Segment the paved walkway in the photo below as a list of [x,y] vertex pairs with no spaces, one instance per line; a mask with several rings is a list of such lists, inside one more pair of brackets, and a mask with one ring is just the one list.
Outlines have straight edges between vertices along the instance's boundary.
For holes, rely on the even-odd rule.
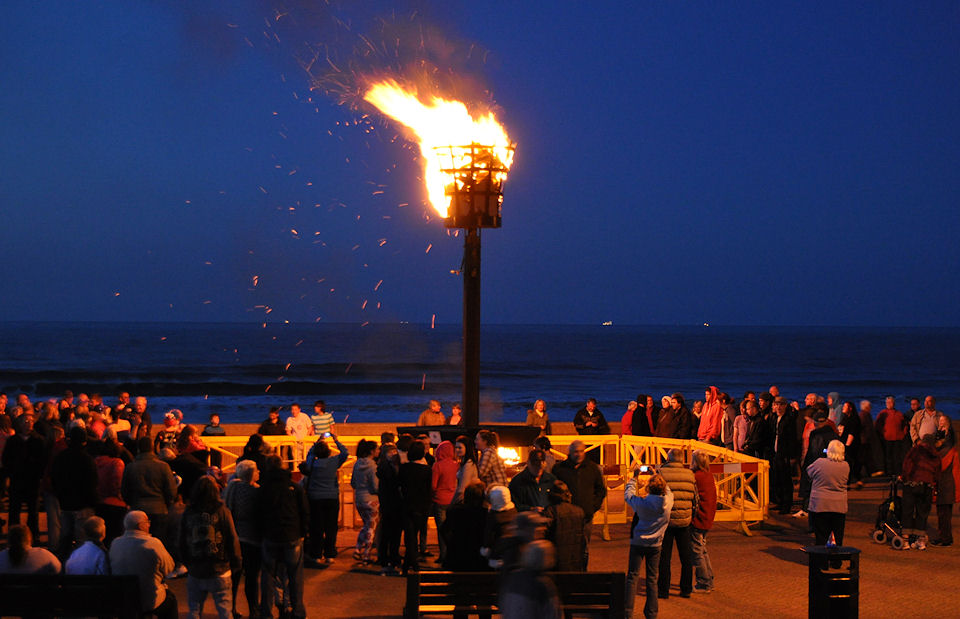
[[[800,546],[814,542],[805,532],[807,521],[775,515],[749,538],[734,531],[732,525],[719,525],[709,534],[709,549],[715,573],[715,592],[686,599],[678,597],[679,563],[674,550],[673,573],[674,593],[669,600],[660,600],[660,617],[667,619],[691,617],[781,617],[798,618],[807,617],[807,563]],[[888,486],[875,480],[863,490],[849,492],[851,507],[846,528],[845,544],[861,548],[860,617],[957,617],[960,600],[960,547],[930,548],[925,551],[894,551],[889,545],[879,546],[870,540],[878,506],[885,496]],[[340,534],[341,558],[330,568],[306,570],[305,601],[310,619],[401,617],[404,600],[404,580],[397,577],[384,577],[355,568],[349,547],[355,540],[356,530],[344,529]],[[627,525],[611,526],[611,541],[603,541],[596,531],[591,547],[590,570],[627,570]],[[185,580],[172,583],[185,614],[186,608]],[[642,595],[636,605],[636,617],[642,617]],[[206,616],[215,616],[211,601],[207,601]],[[247,611],[244,601],[237,603],[244,617]],[[935,524],[935,513],[929,523]]]

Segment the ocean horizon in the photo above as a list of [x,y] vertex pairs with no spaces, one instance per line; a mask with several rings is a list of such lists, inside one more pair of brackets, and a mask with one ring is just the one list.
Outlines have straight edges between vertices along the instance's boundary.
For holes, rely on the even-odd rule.
[[[101,393],[109,404],[120,390],[147,397],[154,420],[171,407],[181,409],[190,423],[202,423],[215,411],[225,423],[254,423],[263,420],[270,405],[308,404],[323,398],[338,422],[412,422],[430,399],[441,399],[445,411],[460,398],[461,328],[459,324],[368,323],[156,322],[16,322],[0,322],[0,389],[11,395],[21,391],[41,400],[58,396],[65,390]],[[960,357],[960,328],[946,327],[623,325],[554,325],[484,324],[481,339],[481,419],[485,421],[522,421],[535,399],[545,399],[552,419],[567,422],[588,397],[595,397],[610,421],[619,420],[628,401],[645,392],[658,397],[678,391],[691,401],[702,397],[704,387],[714,385],[738,399],[747,390],[761,391],[776,383],[785,397],[801,400],[807,392],[839,392],[844,400],[870,399],[878,413],[887,394],[897,396],[899,408],[907,408],[905,397],[935,395],[940,409],[953,417],[960,413]]]

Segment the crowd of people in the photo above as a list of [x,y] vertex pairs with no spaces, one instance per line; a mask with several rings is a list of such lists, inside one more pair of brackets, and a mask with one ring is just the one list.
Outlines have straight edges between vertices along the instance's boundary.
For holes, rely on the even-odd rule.
[[[200,432],[173,409],[154,428],[145,398],[120,393],[116,405],[107,407],[99,395],[74,397],[69,391],[62,399],[34,404],[22,393],[11,407],[0,393],[0,487],[9,500],[8,548],[0,554],[0,571],[135,574],[140,578],[143,611],[160,616],[177,616],[177,603],[164,581],[186,575],[189,616],[198,616],[209,593],[220,617],[235,617],[241,581],[251,617],[304,616],[303,568],[328,566],[336,561],[341,473],[349,454],[323,401],[317,401],[310,416],[294,403],[283,422],[275,406],[245,446],[230,477],[220,470],[217,450],[208,449],[202,437],[225,434],[216,414]],[[404,575],[420,569],[431,553],[427,544],[428,520],[435,520],[438,541],[436,565],[455,571],[500,570],[504,615],[558,607],[556,593],[543,570],[579,571],[588,569],[592,521],[608,492],[602,472],[582,441],[573,441],[565,458],[552,449],[546,403],[537,399],[526,421],[542,430],[521,466],[508,468],[498,454],[499,436],[488,429],[434,445],[428,435],[383,433],[379,441],[360,440],[350,481],[361,525],[352,559],[376,567],[382,575]],[[939,534],[932,545],[951,545],[951,511],[960,489],[960,466],[952,426],[932,397],[911,400],[911,410],[900,413],[891,397],[875,419],[867,400],[858,409],[831,392],[825,399],[809,393],[802,406],[781,397],[775,386],[757,395],[750,391],[738,402],[711,386],[690,410],[679,392],[658,401],[645,394],[630,402],[618,425],[621,434],[696,439],[770,461],[772,498],[781,513],[808,517],[817,543],[842,542],[848,489],[861,486],[861,476],[894,475],[903,479],[903,527],[911,548],[925,549],[927,516],[936,503]],[[633,511],[628,562],[627,617],[631,615],[641,564],[645,564],[646,591],[645,616],[656,616],[658,600],[669,597],[673,545],[680,559],[680,596],[711,592],[714,579],[706,542],[716,511],[716,489],[706,453],[697,451],[689,468],[675,449],[656,470],[637,466],[625,488],[625,501]],[[592,398],[573,417],[574,428],[582,435],[611,434],[610,425]],[[306,454],[278,453],[263,438],[274,434],[316,439]],[[463,425],[457,406],[448,419],[438,401],[431,401],[417,425]],[[40,499],[47,515],[46,548],[38,547]]]

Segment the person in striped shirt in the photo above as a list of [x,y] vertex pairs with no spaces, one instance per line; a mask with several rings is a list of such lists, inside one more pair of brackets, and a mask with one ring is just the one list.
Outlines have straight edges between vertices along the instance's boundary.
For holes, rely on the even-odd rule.
[[311,418],[314,428],[315,435],[322,436],[326,433],[334,433],[334,419],[332,414],[325,411],[325,401],[319,400],[314,403],[314,413]]

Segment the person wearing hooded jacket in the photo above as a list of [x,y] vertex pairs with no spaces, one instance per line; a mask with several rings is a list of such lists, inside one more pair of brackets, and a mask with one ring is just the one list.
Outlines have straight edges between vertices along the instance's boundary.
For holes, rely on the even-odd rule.
[[[437,531],[440,531],[445,520],[447,511],[454,498],[458,484],[457,474],[459,467],[455,456],[453,443],[449,441],[442,441],[435,450],[436,461],[432,467],[432,478],[431,485],[433,502],[432,509]],[[439,562],[442,564],[446,556],[446,540],[438,534]]]
[[669,524],[663,538],[658,580],[658,597],[666,600],[669,596],[671,571],[672,544],[676,541],[681,564],[680,593],[681,597],[690,597],[693,589],[693,556],[691,532],[692,517],[698,505],[698,496],[695,473],[683,464],[683,452],[678,449],[670,449],[667,454],[667,460],[659,467],[659,473],[665,481],[673,494],[673,505],[670,513]]
[[364,562],[369,562],[379,513],[378,486],[375,458],[378,447],[376,442],[362,439],[357,446],[356,453],[357,457],[351,477],[351,485],[354,489],[355,505],[363,522],[363,526],[358,534],[354,555],[354,559]]
[[719,398],[719,390],[714,386],[710,386],[705,392],[705,398],[703,407],[701,411],[699,428],[697,435],[698,440],[716,445],[721,445],[721,428],[723,420],[724,409]]
[[827,396],[827,401],[829,413],[829,420],[832,421],[835,426],[839,425],[842,414],[843,405],[839,393],[834,391],[835,392],[829,392]]

